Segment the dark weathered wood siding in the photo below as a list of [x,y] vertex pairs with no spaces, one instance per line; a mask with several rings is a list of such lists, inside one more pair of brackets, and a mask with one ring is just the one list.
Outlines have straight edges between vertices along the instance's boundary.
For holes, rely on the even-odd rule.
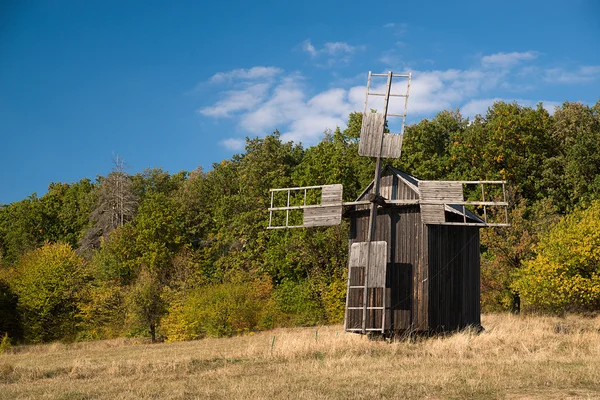
[[480,239],[478,227],[460,226],[427,225],[428,245],[428,263],[429,269],[428,286],[428,323],[431,330],[445,331],[463,328],[469,325],[480,325]]

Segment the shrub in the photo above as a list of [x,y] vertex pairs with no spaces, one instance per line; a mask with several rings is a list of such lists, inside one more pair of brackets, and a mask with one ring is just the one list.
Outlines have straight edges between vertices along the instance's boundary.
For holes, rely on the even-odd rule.
[[600,306],[600,201],[595,201],[586,209],[576,211],[564,218],[545,236],[541,240],[536,250],[536,257],[524,263],[524,266],[517,274],[512,288],[520,294],[523,306],[527,309],[553,312],[597,310]]
[[168,310],[169,314],[162,322],[162,329],[169,341],[197,339],[207,336],[214,337],[225,337],[248,332],[270,326],[269,305],[269,297],[273,286],[267,278],[249,282],[231,282],[197,287],[184,296],[176,296],[172,300]]
[[298,281],[286,280],[281,283],[275,290],[273,295],[277,312],[277,324],[285,326],[308,326],[326,323],[326,314],[316,286],[312,281],[307,279]]
[[345,310],[345,303],[347,287],[347,281],[342,279],[334,279],[330,284],[323,285],[322,294],[321,296],[327,321],[329,323],[339,323],[343,322]]
[[11,349],[12,346],[10,338],[8,334],[9,333],[5,333],[0,342],[0,354],[2,354],[6,352]]

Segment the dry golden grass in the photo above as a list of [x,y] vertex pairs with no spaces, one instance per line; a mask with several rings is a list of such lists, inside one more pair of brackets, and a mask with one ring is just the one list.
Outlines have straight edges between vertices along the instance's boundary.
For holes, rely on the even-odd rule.
[[150,345],[128,340],[122,340],[20,347],[8,354],[0,355],[0,399],[105,399],[162,398],[253,399],[276,398],[338,399],[355,398],[442,399],[480,398],[525,399],[577,399],[600,398],[600,318],[588,319],[572,316],[564,318],[500,315],[483,315],[483,324],[487,331],[477,335],[468,331],[448,336],[395,342],[371,341],[364,336],[343,333],[341,326],[277,330],[227,339],[208,339],[200,341]]

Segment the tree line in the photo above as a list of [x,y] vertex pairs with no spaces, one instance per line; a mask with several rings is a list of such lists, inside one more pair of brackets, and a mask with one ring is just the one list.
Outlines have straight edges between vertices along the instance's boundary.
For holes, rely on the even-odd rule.
[[[374,160],[357,154],[362,114],[351,113],[345,130],[327,131],[319,144],[305,149],[301,144],[282,141],[277,131],[262,138],[247,139],[244,152],[214,165],[212,169],[170,174],[157,167],[130,176],[119,159],[110,174],[73,183],[51,183],[45,196],[34,196],[0,207],[0,334],[4,332],[14,341],[32,343],[59,340],[87,340],[124,336],[148,336],[155,340],[184,340],[212,336],[227,336],[270,327],[338,323],[343,319],[346,284],[348,220],[336,227],[267,231],[270,188],[343,183],[345,201],[354,200],[373,178]],[[485,115],[466,120],[458,111],[445,111],[406,128],[402,156],[388,163],[421,179],[484,180],[507,180],[511,227],[482,230],[482,304],[485,310],[528,310],[554,312],[598,310],[600,299],[600,101],[593,106],[566,102],[551,115],[540,105],[534,108],[498,102]]]

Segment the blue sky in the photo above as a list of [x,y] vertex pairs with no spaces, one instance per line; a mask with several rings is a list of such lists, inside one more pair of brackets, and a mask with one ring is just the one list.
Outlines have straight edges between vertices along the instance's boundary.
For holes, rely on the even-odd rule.
[[485,112],[494,100],[516,101],[527,106],[542,101],[549,110],[567,100],[593,104],[600,99],[600,3],[596,1],[428,1],[414,2],[380,1],[371,3],[347,1],[257,2],[58,1],[7,1],[0,2],[0,204],[21,200],[34,192],[43,196],[50,182],[72,182],[109,173],[114,154],[124,159],[131,174],[153,166],[172,172],[210,166],[243,150],[244,137],[262,136],[278,128],[284,138],[312,145],[319,141],[325,128],[343,127],[349,111],[362,110],[367,71],[413,72],[408,112],[408,124],[433,116],[439,111],[459,107],[466,117]]

